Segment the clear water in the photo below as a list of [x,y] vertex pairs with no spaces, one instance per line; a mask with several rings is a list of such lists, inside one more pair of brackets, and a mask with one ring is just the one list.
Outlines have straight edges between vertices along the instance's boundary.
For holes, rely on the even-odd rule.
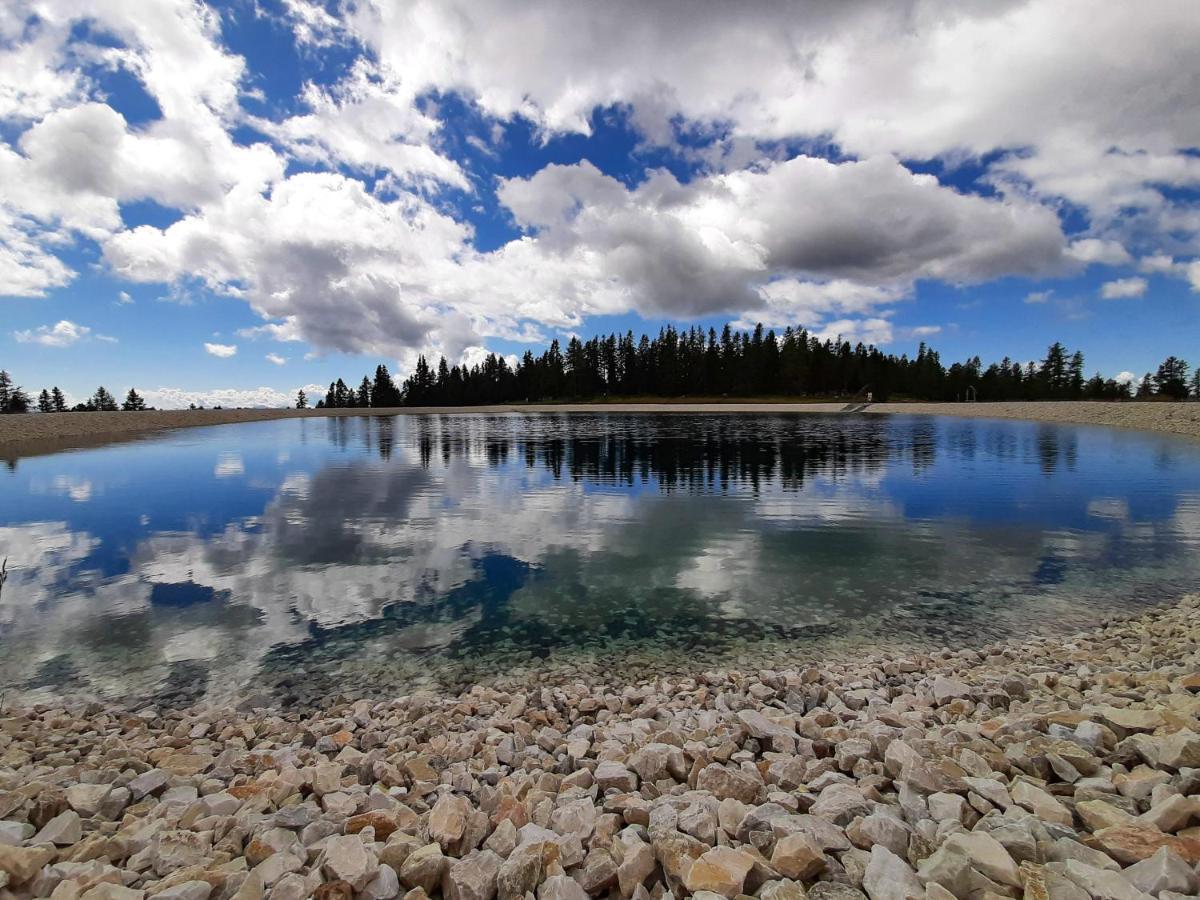
[[9,577],[0,594],[0,689],[30,699],[70,696],[170,703],[250,695],[303,704],[340,691],[386,694],[525,679],[601,681],[711,665],[764,666],[876,648],[954,645],[1079,624],[1198,589],[1200,573],[1200,445],[1183,439],[1106,429],[953,418],[807,415],[513,415],[288,420],[195,429],[131,443],[19,460],[0,474],[0,557],[8,556]]

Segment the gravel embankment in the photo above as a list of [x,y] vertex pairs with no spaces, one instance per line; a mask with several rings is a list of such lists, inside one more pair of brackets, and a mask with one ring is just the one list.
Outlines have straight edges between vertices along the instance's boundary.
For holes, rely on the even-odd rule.
[[[92,413],[35,414],[0,417],[0,450],[25,455],[81,446],[93,446],[170,429],[304,416],[420,414],[475,414],[521,412],[697,413],[798,412],[840,412],[847,404],[833,403],[677,403],[583,404],[417,408],[367,410],[198,410]],[[1024,402],[1016,403],[944,404],[924,403],[879,403],[866,407],[871,414],[893,413],[946,415],[1029,420],[1132,428],[1200,437],[1200,403],[1170,402]]]
[[1076,900],[1180,900],[1200,889],[1200,596],[1171,607],[1103,624],[1088,633],[904,657],[871,656],[853,664],[778,671],[714,671],[676,680],[632,681],[621,690],[537,686],[506,693],[482,685],[458,696],[414,696],[336,704],[314,718],[271,709],[105,710],[98,707],[11,709],[0,718],[0,896],[7,898],[385,898],[483,900],[699,897],[708,900],[752,895],[767,900],[977,900],[1012,897]]

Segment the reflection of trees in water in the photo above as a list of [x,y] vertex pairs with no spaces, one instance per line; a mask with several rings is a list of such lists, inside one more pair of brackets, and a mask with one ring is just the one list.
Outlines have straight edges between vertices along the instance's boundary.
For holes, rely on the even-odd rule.
[[[751,419],[732,415],[717,417],[603,417],[561,416],[469,418],[411,417],[405,438],[414,448],[422,467],[429,468],[437,458],[444,466],[457,458],[479,459],[491,467],[501,467],[520,459],[528,469],[543,468],[555,479],[592,480],[624,485],[654,481],[666,489],[719,491],[736,482],[756,488],[777,478],[786,488],[797,489],[811,476],[837,477],[878,473],[894,455],[910,456],[918,470],[932,465],[936,455],[936,428],[931,424],[891,431],[885,422],[875,419],[848,419],[835,423],[755,417]],[[382,455],[386,443],[380,438],[376,441]]]
[[1074,471],[1078,457],[1078,444],[1076,432],[1072,429],[1064,429],[1054,426],[1039,426],[1036,433],[1037,455],[1041,469],[1047,475],[1054,473],[1061,464],[1067,471]]

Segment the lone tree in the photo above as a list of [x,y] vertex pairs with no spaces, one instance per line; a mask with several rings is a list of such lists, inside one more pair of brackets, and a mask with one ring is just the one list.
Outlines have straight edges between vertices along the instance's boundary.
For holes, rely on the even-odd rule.
[[63,393],[58,386],[54,386],[51,391],[51,399],[53,406],[54,412],[64,412],[67,408],[65,397]]
[[137,393],[134,388],[130,388],[121,408],[125,411],[141,411],[145,409],[145,402]]
[[52,412],[54,408],[49,392],[44,388],[40,393],[37,405],[39,412],[44,413]]
[[302,389],[298,391],[295,408],[299,410],[308,409],[308,400],[305,391]]
[[114,396],[104,387],[100,385],[97,389],[91,400],[91,404],[92,408],[98,411],[118,411],[118,406]]

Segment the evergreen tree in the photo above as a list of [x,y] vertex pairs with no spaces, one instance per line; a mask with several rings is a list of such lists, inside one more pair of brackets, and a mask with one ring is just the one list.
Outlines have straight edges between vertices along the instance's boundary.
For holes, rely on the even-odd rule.
[[145,410],[145,402],[137,393],[135,389],[131,387],[121,407],[125,411],[140,411]]
[[1159,367],[1153,379],[1158,394],[1179,400],[1187,398],[1188,394],[1187,374],[1189,369],[1187,362],[1174,356],[1169,356]]
[[65,397],[63,393],[58,386],[54,386],[51,391],[51,396],[54,412],[63,412],[67,409]]
[[1200,400],[1200,365],[1194,370],[1191,382],[1191,394],[1193,399]]
[[5,413],[22,414],[28,412],[30,403],[29,397],[20,386],[16,386],[11,389]]
[[301,388],[298,392],[296,401],[295,408],[299,410],[307,409],[308,403],[306,394],[304,390]]
[[0,413],[8,412],[10,399],[13,389],[13,385],[11,377],[7,371],[0,369]]
[[40,413],[49,413],[53,411],[54,407],[49,392],[44,388],[39,395],[37,406]]
[[396,386],[385,364],[379,364],[376,369],[374,380],[371,387],[371,407],[393,408],[401,405],[400,391]]
[[356,405],[361,408],[367,408],[371,406],[371,384],[369,378],[364,376],[357,391],[356,400]]
[[1152,397],[1154,393],[1154,388],[1151,375],[1147,372],[1143,377],[1138,387],[1136,394],[1136,399],[1148,399]]
[[93,409],[99,411],[118,411],[118,406],[116,400],[110,392],[109,393],[105,387],[99,386],[93,396],[90,404]]
[[1068,396],[1072,399],[1079,399],[1083,396],[1084,382],[1084,357],[1082,352],[1076,351],[1071,358],[1068,365],[1067,378],[1067,388]]

